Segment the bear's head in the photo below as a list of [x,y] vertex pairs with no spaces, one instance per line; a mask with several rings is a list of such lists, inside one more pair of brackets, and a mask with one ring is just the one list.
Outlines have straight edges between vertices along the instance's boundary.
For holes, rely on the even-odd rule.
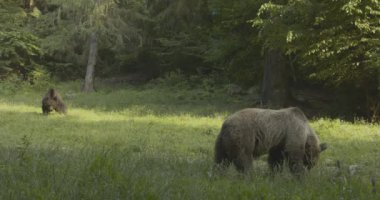
[[51,88],[48,91],[45,95],[42,100],[42,109],[44,114],[47,114],[52,111],[55,110],[60,113],[62,113],[66,114],[66,107],[63,101],[58,92]]
[[43,103],[46,109],[50,111],[54,111],[52,110],[57,107],[58,103],[56,99],[54,98],[46,98]]
[[327,144],[325,143],[320,143],[318,138],[314,135],[312,135],[308,137],[305,145],[305,153],[303,161],[305,167],[309,170],[313,167],[314,167],[317,162],[318,162],[320,153],[327,149]]
[[43,99],[43,105],[47,110],[51,111],[55,108],[57,107],[59,99],[57,98],[59,98],[57,93],[56,93],[54,89],[49,89],[48,93],[47,94]]

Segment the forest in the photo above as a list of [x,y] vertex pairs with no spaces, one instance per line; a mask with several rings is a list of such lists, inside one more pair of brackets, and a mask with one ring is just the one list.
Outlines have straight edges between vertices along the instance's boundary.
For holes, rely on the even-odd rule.
[[239,86],[238,90],[243,92],[255,87],[259,94],[259,100],[251,104],[269,105],[267,107],[302,106],[309,110],[312,115],[327,115],[347,119],[362,118],[372,121],[378,121],[380,113],[380,47],[379,2],[375,0],[349,0],[335,1],[313,0],[242,0],[236,1],[216,0],[56,0],[3,0],[0,4],[0,81],[16,82],[20,81],[35,84],[49,80],[60,81],[85,80],[84,90],[90,92],[94,90],[94,79],[112,79],[136,83],[144,83],[171,73],[179,73],[186,79],[196,76],[217,79],[215,82]]
[[[110,0],[0,0],[0,138],[0,199],[379,199],[380,185],[380,128],[380,0]],[[254,160],[252,172],[241,174],[231,166],[221,175],[214,170],[215,142],[224,121],[230,114],[247,107],[274,109],[298,106],[305,114],[312,128],[327,148],[320,156],[318,164],[299,181],[287,169],[274,176],[269,175],[266,155]],[[65,105],[62,112],[47,113],[40,101],[51,93],[49,87],[57,90]]]

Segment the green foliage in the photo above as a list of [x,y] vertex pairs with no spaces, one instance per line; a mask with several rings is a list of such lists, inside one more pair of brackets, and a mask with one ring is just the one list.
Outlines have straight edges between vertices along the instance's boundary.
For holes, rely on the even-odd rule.
[[380,51],[378,37],[380,33],[380,26],[378,23],[380,8],[378,1],[358,1],[354,0],[336,1],[308,1],[290,1],[283,3],[270,2],[262,5],[258,13],[258,17],[253,22],[254,26],[259,27],[261,37],[265,42],[264,48],[281,48],[287,55],[297,55],[298,62],[308,73],[309,78],[327,81],[331,84],[337,85],[345,83],[355,83],[365,87],[370,86],[365,80],[373,80],[377,75],[377,71],[380,65],[379,59]]
[[204,55],[207,50],[207,44],[209,27],[208,26],[210,22],[207,1],[203,0],[188,1],[184,0],[178,0],[167,3],[160,1],[152,1],[148,4],[147,11],[147,16],[151,19],[150,26],[145,29],[146,43],[143,44],[143,48],[160,58],[155,66],[149,66],[152,68],[158,68],[161,73],[178,69],[189,74],[193,74],[198,72],[200,68],[205,67],[205,60]]
[[[11,1],[4,1],[0,3],[0,75],[0,79],[6,79],[8,76],[15,75],[22,77],[22,79],[33,83],[40,75],[44,70],[41,64],[41,59],[43,55],[43,51],[40,46],[38,37],[26,29],[24,27],[27,22],[28,14],[24,10],[20,8],[17,2]],[[32,12],[32,16],[37,16],[39,13]]]
[[25,87],[26,83],[18,76],[14,74],[13,75],[7,76],[5,79],[1,80],[0,81],[0,94],[3,95],[9,95],[16,94],[18,90],[19,90],[24,87]]
[[232,82],[248,85],[258,84],[262,76],[262,67],[261,44],[257,39],[257,31],[251,28],[251,27],[247,21],[255,17],[258,9],[261,4],[261,1],[232,1],[219,0],[215,1],[210,1],[210,8],[213,20],[213,24],[210,35],[209,46],[210,46],[206,54],[206,58],[207,62],[224,71]]
[[0,79],[14,79],[13,74],[23,75],[25,80],[42,85],[49,82],[47,75],[62,80],[75,80],[83,77],[85,66],[88,60],[88,36],[95,31],[98,37],[98,53],[95,77],[127,76],[133,73],[144,76],[146,80],[163,76],[169,72],[179,70],[187,78],[195,74],[208,75],[217,73],[226,78],[225,82],[238,84],[247,87],[260,84],[263,72],[264,59],[263,52],[274,48],[286,54],[286,64],[290,65],[293,81],[291,85],[297,87],[326,85],[343,93],[339,98],[346,102],[338,102],[339,105],[347,105],[348,110],[355,108],[364,113],[375,115],[380,112],[379,95],[380,74],[379,25],[379,1],[345,0],[340,1],[316,0],[262,0],[258,1],[246,0],[231,1],[225,0],[177,0],[173,1],[151,0],[147,1],[133,0],[36,0],[31,9],[24,9],[23,1],[2,0],[0,5]]
[[[359,107],[362,112],[368,112],[371,117],[375,119],[379,114],[380,82],[380,25],[378,20],[380,16],[380,4],[377,0],[369,1],[348,0],[336,1],[296,0],[292,1],[271,1],[262,5],[256,18],[251,23],[260,30],[259,35],[264,43],[263,49],[277,48],[289,57],[289,62],[297,73],[294,78],[303,80],[317,82],[337,88],[341,91],[346,91],[348,95],[342,95],[348,98],[339,104],[353,104],[349,107]],[[354,100],[360,98],[360,102]]]
[[[163,76],[154,80],[150,81],[145,87],[151,88],[149,87],[155,88],[163,86],[168,88],[172,88],[175,90],[188,90],[192,91],[193,90],[198,91],[198,96],[191,95],[193,99],[206,99],[211,97],[217,93],[228,93],[225,86],[228,78],[223,77],[219,74],[208,75],[206,76],[194,75],[188,76],[190,75],[178,70],[167,73]],[[179,93],[177,98],[187,99],[183,94]],[[231,100],[233,99],[227,98]]]
[[27,16],[27,14],[20,6],[18,2],[10,0],[4,0],[0,2],[0,26],[1,30],[5,31],[6,30],[10,30],[20,28],[25,24],[25,20]]
[[[361,122],[350,123],[338,120],[322,119],[313,120],[311,125],[325,142],[329,143],[329,148],[322,154],[319,164],[301,181],[294,179],[287,170],[273,177],[268,176],[268,169],[264,158],[256,159],[253,171],[246,175],[239,174],[232,166],[222,175],[213,171],[213,151],[215,139],[226,116],[238,108],[229,108],[235,105],[228,101],[224,93],[217,93],[203,101],[176,99],[175,94],[183,93],[187,96],[198,91],[175,90],[171,87],[145,88],[128,87],[121,90],[102,88],[96,93],[85,95],[80,92],[78,82],[61,85],[57,85],[70,108],[68,116],[53,114],[47,117],[40,114],[40,99],[45,91],[21,92],[15,96],[0,96],[0,116],[7,116],[0,118],[0,177],[0,199],[256,199],[378,199],[379,195],[371,190],[379,190],[379,186],[372,187],[370,179],[380,180],[378,156],[379,134],[378,125]],[[354,173],[348,169],[354,165],[358,166]],[[340,161],[340,168],[336,167],[336,160]]]
[[34,75],[38,75],[37,70],[42,70],[42,66],[37,62],[43,53],[41,49],[38,45],[38,40],[35,36],[31,34],[26,32],[10,31],[0,31],[0,76],[6,76],[13,73],[20,75],[25,79],[33,82],[35,78]]
[[[123,71],[121,66],[125,54],[131,49],[135,50],[141,42],[139,30],[135,28],[134,22],[139,15],[138,11],[139,7],[129,7],[129,3],[126,7],[121,7],[121,1],[112,1],[108,0],[96,1],[80,0],[82,1],[62,0],[48,0],[47,7],[55,5],[56,9],[48,10],[38,19],[33,22],[35,26],[34,30],[38,32],[42,37],[42,45],[47,49],[49,70],[55,75],[64,80],[68,80],[76,79],[83,76],[88,54],[88,37],[92,32],[96,32],[98,40],[98,47],[99,51],[96,70],[97,76],[103,76],[119,74]],[[136,1],[128,1],[131,3]]]
[[[321,12],[317,17],[316,25],[320,27],[319,34],[312,38],[313,43],[305,52],[304,65],[314,65],[318,63],[317,71],[320,79],[331,80],[337,84],[344,82],[355,82],[363,87],[368,87],[367,80],[373,80],[377,75],[380,64],[380,52],[378,36],[380,35],[380,25],[377,23],[380,16],[380,7],[378,2],[372,1],[340,1],[332,5],[322,5]],[[333,21],[340,21],[339,26]],[[327,64],[330,67],[320,67]]]
[[27,82],[19,76],[15,74],[7,76],[7,77],[1,80],[0,81],[0,95],[6,95],[4,96],[10,95],[12,96],[17,94],[21,92],[22,91],[26,91],[45,90],[49,87],[54,87],[55,83],[48,74],[44,72],[34,71],[33,71],[32,75],[33,79],[33,83],[29,82]]

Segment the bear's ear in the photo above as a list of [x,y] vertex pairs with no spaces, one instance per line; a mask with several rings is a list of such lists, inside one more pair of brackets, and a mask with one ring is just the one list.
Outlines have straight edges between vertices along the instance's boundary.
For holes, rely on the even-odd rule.
[[328,145],[325,143],[321,143],[320,146],[320,150],[321,152],[327,149]]
[[54,89],[52,88],[50,88],[49,91],[50,98],[54,98],[56,95],[56,93]]

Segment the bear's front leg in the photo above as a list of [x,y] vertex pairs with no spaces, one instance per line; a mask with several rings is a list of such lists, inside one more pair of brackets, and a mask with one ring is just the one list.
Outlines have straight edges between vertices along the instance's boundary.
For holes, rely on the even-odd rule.
[[248,172],[252,167],[253,158],[251,154],[252,153],[246,152],[243,150],[241,151],[240,151],[238,155],[233,161],[234,164],[236,168],[239,172]]
[[275,146],[270,149],[268,159],[268,163],[272,173],[281,172],[282,170],[283,165],[285,158],[285,153],[282,146]]
[[45,115],[49,114],[50,110],[49,111],[49,106],[43,105],[42,106],[42,111],[44,115]]
[[288,158],[289,168],[292,174],[296,175],[297,176],[303,175],[305,173],[305,169],[303,163],[304,151],[300,150],[298,151],[289,151],[288,154]]

